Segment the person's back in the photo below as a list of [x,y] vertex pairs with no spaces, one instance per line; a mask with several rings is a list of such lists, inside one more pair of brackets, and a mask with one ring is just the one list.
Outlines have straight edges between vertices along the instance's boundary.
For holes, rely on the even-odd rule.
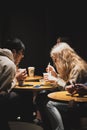
[[14,78],[16,73],[16,67],[14,63],[13,55],[11,51],[7,49],[0,49],[0,90],[1,92],[4,91],[7,93],[14,87],[16,82],[15,82]]
[[[14,63],[14,60],[13,55],[11,51],[7,49],[1,49],[0,47],[0,123],[1,121],[0,129],[7,129],[7,130],[9,129],[8,122],[8,115],[9,107],[8,109],[9,104],[8,106],[9,95],[11,91],[15,86],[16,84],[15,77],[16,71],[16,67]],[[2,116],[5,115],[5,118]]]

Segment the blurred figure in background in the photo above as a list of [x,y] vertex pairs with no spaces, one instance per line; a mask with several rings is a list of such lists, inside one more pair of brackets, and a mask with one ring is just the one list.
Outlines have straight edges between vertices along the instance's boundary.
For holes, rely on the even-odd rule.
[[1,49],[0,47],[0,129],[3,130],[1,129],[5,130],[4,129],[8,130],[10,129],[8,123],[8,116],[10,115],[9,111],[10,112],[9,110],[10,106],[9,107],[10,102],[15,100],[17,99],[17,95],[13,92],[12,93],[12,89],[15,87],[16,81],[15,77],[16,71],[16,67],[14,63],[14,60],[13,55],[11,51],[7,49]]

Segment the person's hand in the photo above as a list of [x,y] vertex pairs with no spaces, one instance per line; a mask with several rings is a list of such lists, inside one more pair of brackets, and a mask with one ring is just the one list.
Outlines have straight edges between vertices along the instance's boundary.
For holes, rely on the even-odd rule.
[[78,96],[82,96],[86,94],[87,94],[87,86],[86,86],[83,84],[75,84],[74,86],[72,85],[67,86],[66,89],[71,95],[78,94],[80,95]]
[[46,72],[50,73],[48,72],[52,73],[50,74],[52,75],[56,77],[57,77],[57,75],[56,71],[52,65],[48,65],[46,69]]
[[21,80],[25,80],[26,76],[27,78],[27,73],[26,69],[18,69],[16,73],[16,78],[18,81]]
[[44,75],[44,79],[46,82],[50,82],[50,83],[55,85],[57,80],[57,78],[53,76],[48,73],[45,73]]
[[75,87],[73,85],[69,85],[65,87],[66,92],[67,91],[72,95],[75,91]]
[[82,96],[87,94],[87,86],[86,86],[83,84],[78,84],[74,85],[76,86],[76,93],[77,93],[81,96]]

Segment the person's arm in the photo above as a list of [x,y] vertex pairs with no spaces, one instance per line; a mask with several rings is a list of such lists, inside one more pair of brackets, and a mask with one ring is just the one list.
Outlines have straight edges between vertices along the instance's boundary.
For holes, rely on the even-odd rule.
[[63,89],[64,90],[66,83],[64,80],[59,77],[55,77],[49,74],[48,76],[48,74],[44,76],[44,80],[51,83],[53,86],[58,87],[61,91]]
[[27,73],[26,69],[19,69],[21,68],[17,69],[16,74],[16,76],[15,76],[17,80],[17,81],[24,80],[25,80],[26,76],[27,78]]
[[61,79],[59,74],[58,74],[53,66],[49,65],[48,65],[46,69],[46,70],[49,74],[49,71],[51,75],[49,76],[50,75],[45,75],[44,79],[49,82],[55,86],[58,86],[60,90],[61,89],[64,89],[66,84],[66,82],[62,79]]
[[50,72],[52,76],[57,77],[57,73],[55,69],[52,65],[48,65],[46,69],[46,72],[50,73],[48,72]]
[[87,94],[87,83],[83,84],[78,84],[66,86],[65,90],[67,91],[72,95],[76,94],[83,95]]
[[15,87],[16,81],[14,78],[15,76],[16,71],[16,67],[14,63],[14,62],[7,58],[6,58],[2,60],[0,66],[1,69],[0,74],[1,75],[0,78],[0,91],[4,90],[8,92],[13,88]]

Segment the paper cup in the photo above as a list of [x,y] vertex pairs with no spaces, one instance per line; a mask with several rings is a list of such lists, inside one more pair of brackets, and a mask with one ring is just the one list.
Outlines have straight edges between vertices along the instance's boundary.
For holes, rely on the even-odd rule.
[[28,74],[31,78],[32,77],[34,76],[35,68],[36,67],[28,67]]
[[25,82],[23,80],[19,80],[18,83],[19,86],[23,86],[23,82]]

